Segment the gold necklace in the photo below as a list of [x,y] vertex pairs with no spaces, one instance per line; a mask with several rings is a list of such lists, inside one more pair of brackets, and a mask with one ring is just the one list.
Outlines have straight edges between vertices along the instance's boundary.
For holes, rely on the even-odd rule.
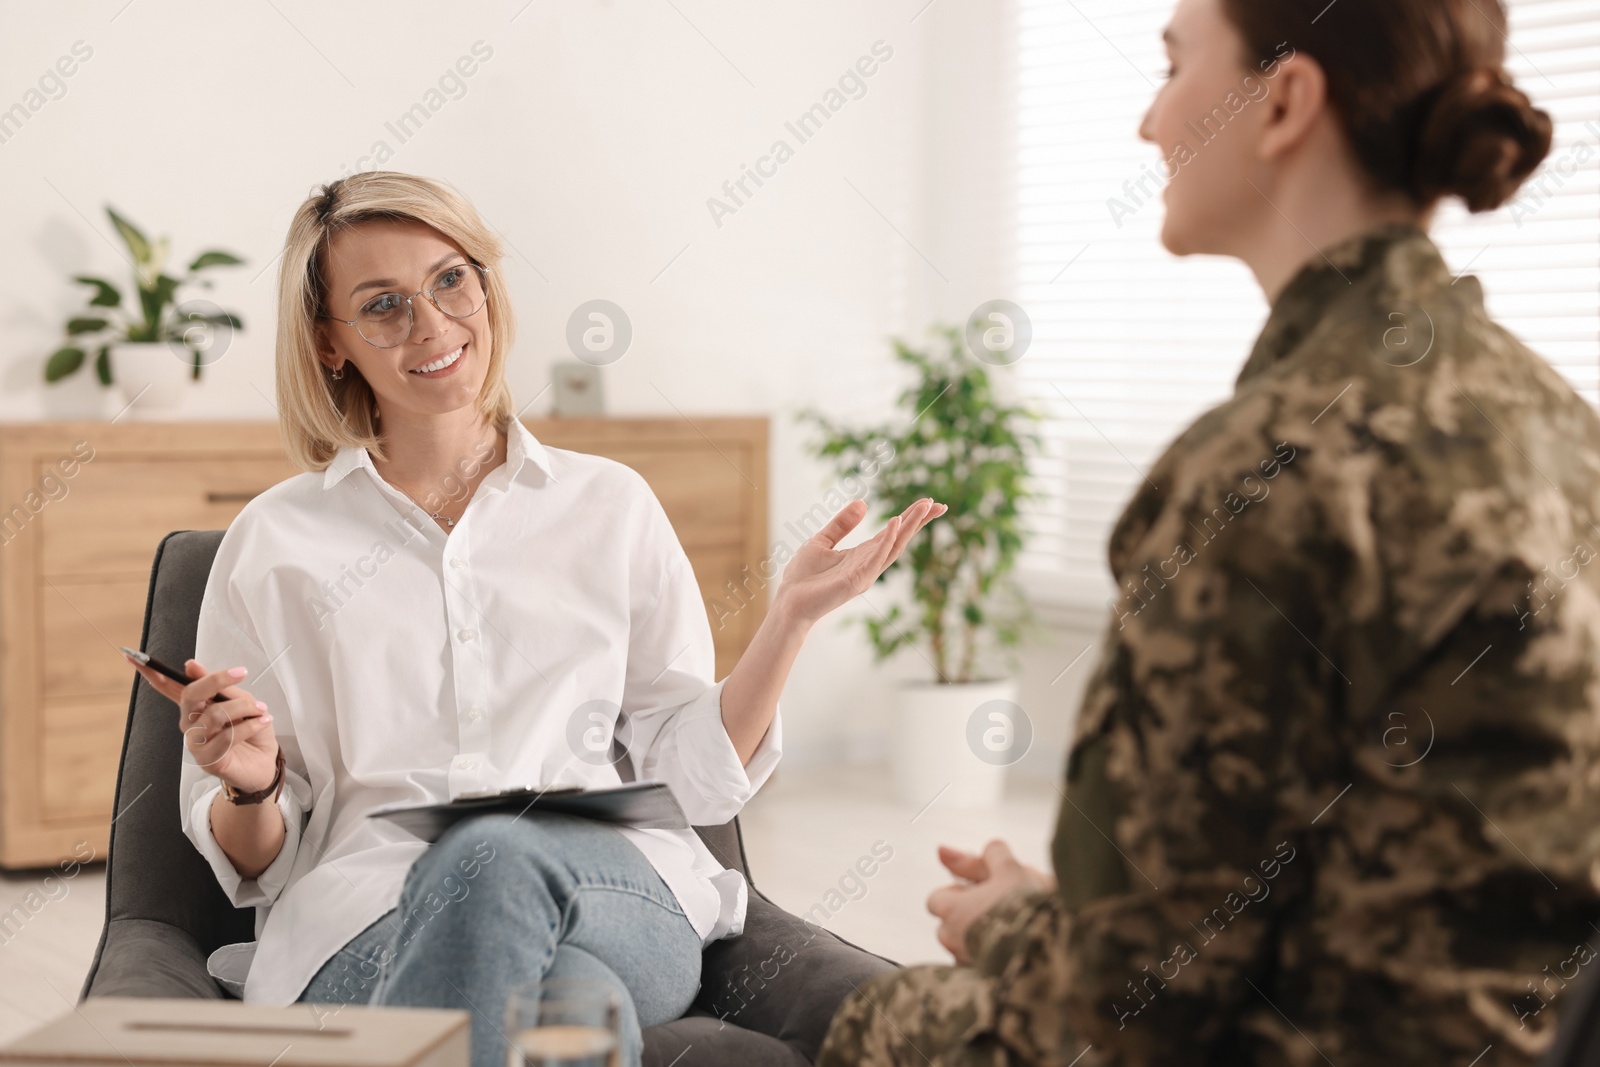
[[[428,512],[432,518],[445,524],[447,530],[452,529],[457,520],[449,518],[438,512]],[[413,495],[402,487],[395,483],[391,482],[404,495],[420,508],[426,512],[428,510],[420,504]]]
[[447,530],[451,530],[458,520],[449,518],[438,512],[427,512],[427,509],[418,502],[414,496],[397,483],[390,481],[391,486],[392,484],[417,506],[426,512],[437,521],[444,523]]

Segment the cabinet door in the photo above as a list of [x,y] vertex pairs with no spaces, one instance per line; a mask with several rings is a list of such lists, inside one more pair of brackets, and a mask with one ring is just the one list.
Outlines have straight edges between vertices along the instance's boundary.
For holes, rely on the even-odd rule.
[[85,844],[104,857],[134,675],[116,648],[139,643],[152,562],[159,542],[174,529],[225,529],[249,499],[298,472],[281,451],[275,424],[231,427],[235,439],[226,451],[205,446],[215,426],[103,424],[81,427],[96,449],[69,477],[52,476],[73,445],[49,426],[13,430],[0,469],[6,495],[34,502],[7,535],[0,568],[5,633],[0,785],[0,866],[48,866],[83,854]]
[[44,575],[148,575],[156,547],[171,530],[225,528],[249,499],[297,472],[285,458],[258,454],[186,456],[103,453],[85,465],[71,483],[69,493],[40,512],[42,536],[40,564]]

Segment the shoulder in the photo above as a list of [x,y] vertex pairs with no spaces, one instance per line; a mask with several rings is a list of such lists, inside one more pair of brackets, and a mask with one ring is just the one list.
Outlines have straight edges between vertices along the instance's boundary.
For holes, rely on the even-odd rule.
[[1142,478],[1112,531],[1109,550],[1114,575],[1141,568],[1151,552],[1165,558],[1183,545],[1187,556],[1196,537],[1228,547],[1213,531],[1222,526],[1258,527],[1289,551],[1323,525],[1317,498],[1329,491],[1324,481],[1307,473],[1308,461],[1336,451],[1335,434],[1316,415],[1338,395],[1340,386],[1304,381],[1257,381],[1200,415],[1174,438]]
[[655,492],[644,477],[634,468],[620,461],[604,456],[544,445],[555,481],[582,497],[587,504],[619,508],[629,512],[660,507]]
[[[1404,502],[1440,522],[1465,491],[1501,492],[1508,507],[1528,475],[1564,481],[1557,470],[1538,471],[1532,456],[1545,455],[1552,466],[1600,472],[1600,415],[1543,359],[1484,313],[1477,280],[1469,277],[1397,290],[1358,288],[1334,304],[1290,354],[1240,380],[1233,395],[1206,412],[1178,435],[1151,470],[1147,490],[1165,506],[1200,507],[1212,496],[1236,487],[1262,460],[1275,457],[1289,466],[1288,484],[1330,513],[1347,512],[1361,501]],[[1600,488],[1592,473],[1586,489]]]
[[637,547],[659,547],[675,537],[672,525],[656,492],[644,475],[630,465],[609,457],[544,445],[554,481],[563,490],[561,497],[567,507],[583,509],[585,523],[599,522],[609,529],[622,532]]
[[[649,481],[636,469],[613,458],[546,446],[554,479],[562,487],[564,506],[582,510],[581,525],[597,543],[601,540],[612,545],[626,557],[631,573],[658,577],[681,565],[688,565],[686,552],[667,513]],[[646,580],[643,588],[658,588]]]
[[1548,513],[1556,528],[1600,498],[1600,418],[1547,363],[1483,313],[1475,280],[1464,278],[1455,292],[1443,283],[1385,303],[1382,294],[1356,292],[1339,302],[1288,355],[1242,379],[1231,397],[1204,413],[1178,435],[1147,474],[1114,529],[1109,555],[1118,580],[1157,559],[1200,559],[1195,569],[1254,575],[1296,575],[1360,620],[1385,609],[1397,580],[1429,603],[1482,580],[1515,552],[1534,512]]
[[315,471],[296,474],[261,491],[246,502],[224,531],[213,565],[213,572],[223,567],[236,577],[243,578],[252,568],[265,571],[277,560],[296,558],[297,548],[318,535],[318,529],[325,521],[329,505],[328,492],[324,488],[325,472]]
[[327,506],[327,491],[324,487],[325,471],[298,473],[261,491],[246,502],[229,525],[226,536],[235,538],[264,536],[293,526],[306,515],[325,511]]
[[573,476],[602,486],[620,487],[645,484],[643,477],[631,466],[606,456],[542,444],[555,477],[560,481]]

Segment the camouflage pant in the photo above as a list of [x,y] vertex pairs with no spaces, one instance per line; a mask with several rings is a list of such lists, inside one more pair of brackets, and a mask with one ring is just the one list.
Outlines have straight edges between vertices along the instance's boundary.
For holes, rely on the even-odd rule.
[[922,965],[878,975],[848,997],[835,1016],[816,1062],[818,1067],[1028,1067],[1003,1046],[994,1033],[994,999],[989,980],[969,967]]

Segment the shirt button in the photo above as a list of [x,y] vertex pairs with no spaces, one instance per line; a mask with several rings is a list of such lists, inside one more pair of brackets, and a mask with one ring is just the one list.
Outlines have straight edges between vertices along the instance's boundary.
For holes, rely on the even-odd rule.
[[461,569],[467,566],[466,562],[462,559],[458,557],[452,557],[449,562],[451,567],[457,569]]
[[471,769],[476,765],[471,759],[462,759],[458,761],[459,766],[464,769]]
[[467,710],[467,716],[469,720],[475,722],[479,720],[482,715],[477,707],[472,707]]
[[474,640],[477,635],[476,630],[471,628],[464,628],[458,632],[458,637],[461,641],[465,642]]

